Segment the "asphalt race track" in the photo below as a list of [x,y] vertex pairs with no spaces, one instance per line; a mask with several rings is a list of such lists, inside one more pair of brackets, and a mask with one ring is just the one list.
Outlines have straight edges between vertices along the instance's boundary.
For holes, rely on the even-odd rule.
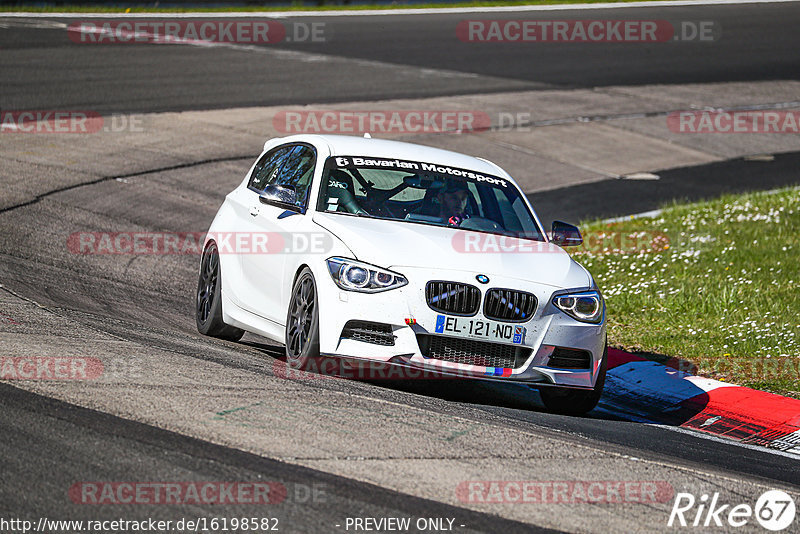
[[[550,221],[560,218],[570,221],[582,221],[600,218],[609,218],[649,212],[670,201],[698,201],[715,198],[721,195],[773,189],[798,183],[797,169],[800,164],[800,153],[784,153],[776,156],[766,168],[762,162],[747,161],[739,158],[701,166],[673,169],[660,173],[659,179],[655,184],[644,181],[612,179],[531,193],[529,197],[543,221]],[[579,205],[568,201],[574,198],[583,199]],[[696,176],[704,176],[700,183]]]
[[[261,55],[232,47],[203,48],[122,44],[109,46],[72,43],[62,25],[79,19],[38,19],[37,24],[51,27],[30,29],[32,23],[10,20],[0,36],[1,57],[3,107],[9,109],[47,109],[57,104],[62,108],[126,113],[387,99],[517,90],[525,88],[565,88],[647,84],[796,79],[800,64],[798,56],[800,13],[794,3],[760,5],[706,6],[675,8],[623,8],[607,11],[560,11],[559,17],[681,21],[711,21],[722,28],[720,38],[711,42],[633,43],[539,43],[534,50],[518,43],[462,43],[455,34],[459,21],[473,19],[514,19],[515,14],[452,14],[379,17],[297,17],[283,22],[325,23],[325,41],[261,45]],[[553,12],[516,13],[516,19],[557,19]]]
[[[265,477],[283,484],[286,489],[286,503],[281,510],[281,520],[291,525],[302,525],[304,530],[326,529],[345,516],[457,517],[476,532],[500,528],[511,533],[531,530],[528,525],[397,493],[382,488],[246,453],[38,396],[1,384],[3,400],[2,427],[6,435],[15,434],[14,441],[3,441],[4,478],[26,482],[27,490],[4,493],[3,515],[37,516],[45,505],[51,517],[66,517],[91,519],[124,517],[139,520],[154,516],[154,510],[139,506],[133,512],[124,505],[103,508],[100,518],[95,510],[87,510],[83,517],[75,515],[68,502],[57,499],[44,503],[35,498],[34,491],[52,488],[57,496],[60,489],[71,485],[76,477],[152,480],[170,479],[199,480],[256,480]],[[213,505],[197,506],[172,506],[166,514],[158,513],[159,518],[167,520],[218,514]],[[253,509],[243,504],[236,507],[226,507],[225,514],[246,517]],[[324,498],[317,502],[307,497],[306,490],[323,492]],[[16,450],[27,450],[31,454],[21,458]],[[129,463],[143,466],[132,472]],[[62,462],[70,459],[68,467]]]
[[[197,334],[192,310],[199,258],[193,255],[96,256],[71,253],[65,245],[72,232],[103,230],[177,232],[206,230],[224,195],[238,183],[254,157],[251,145],[222,155],[211,146],[187,146],[185,163],[163,165],[121,143],[108,153],[64,150],[58,143],[29,147],[15,137],[13,150],[53,150],[61,160],[88,160],[106,171],[62,184],[62,170],[43,158],[34,164],[10,157],[0,170],[0,197],[21,191],[20,200],[0,204],[0,346],[4,356],[77,356],[101,359],[107,373],[95,382],[4,381],[0,386],[0,518],[84,520],[277,517],[282,532],[347,532],[347,517],[451,518],[456,532],[658,532],[666,530],[672,499],[646,504],[492,504],[463,501],[455,489],[461,482],[479,480],[603,480],[658,481],[696,495],[719,492],[725,502],[752,502],[768,488],[800,493],[798,460],[773,451],[609,416],[565,417],[543,412],[537,394],[523,387],[455,381],[409,382],[282,378],[282,350],[249,333],[239,344],[215,340]],[[796,3],[619,9],[599,15],[592,11],[332,17],[300,17],[282,20],[326,23],[326,43],[284,43],[253,49],[164,45],[77,46],[67,38],[64,18],[0,18],[0,109],[90,109],[103,113],[145,113],[384,100],[612,86],[796,80],[800,71],[800,9]],[[768,165],[740,159],[663,171],[658,186],[615,178],[530,193],[535,205],[556,205],[574,197],[591,199],[579,206],[542,212],[544,220],[560,215],[576,220],[640,213],[673,198],[704,199],[727,192],[773,188],[797,182],[798,153],[785,153]],[[592,18],[716,21],[723,29],[722,38],[712,43],[548,45],[535,49],[513,44],[478,45],[460,42],[454,35],[458,21],[477,18]],[[287,489],[284,501],[258,508],[251,504],[92,505],[76,502],[73,485],[88,482],[270,481]],[[147,170],[125,172],[114,166],[131,160]]]

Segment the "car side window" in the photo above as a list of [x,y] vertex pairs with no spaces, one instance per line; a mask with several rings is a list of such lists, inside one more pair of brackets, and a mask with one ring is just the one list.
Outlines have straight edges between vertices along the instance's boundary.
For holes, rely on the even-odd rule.
[[257,191],[263,191],[268,184],[273,183],[280,171],[284,163],[295,147],[290,145],[276,148],[266,153],[258,162],[254,168],[249,182],[248,187]]
[[270,184],[289,186],[295,188],[297,203],[298,206],[305,206],[310,188],[316,161],[316,154],[313,148],[305,145],[296,145],[285,159],[282,168],[276,176],[274,180],[270,180]]
[[298,206],[305,206],[310,188],[316,161],[316,152],[312,147],[305,145],[286,145],[272,150],[265,154],[257,164],[253,171],[249,184],[249,188],[259,192],[263,191],[268,185],[280,185],[294,188]]

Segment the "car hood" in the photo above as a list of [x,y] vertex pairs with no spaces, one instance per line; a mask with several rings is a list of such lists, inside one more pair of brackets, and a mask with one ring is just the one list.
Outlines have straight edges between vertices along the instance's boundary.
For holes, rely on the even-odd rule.
[[[402,271],[402,267],[427,268],[438,270],[470,271],[476,274],[496,275],[539,283],[562,288],[580,288],[592,286],[592,280],[588,273],[561,248],[553,244],[528,241],[501,240],[500,236],[407,222],[384,220],[337,214],[314,213],[313,221],[335,235],[352,251],[356,259],[382,267]],[[465,239],[470,240],[469,245],[465,245]]]

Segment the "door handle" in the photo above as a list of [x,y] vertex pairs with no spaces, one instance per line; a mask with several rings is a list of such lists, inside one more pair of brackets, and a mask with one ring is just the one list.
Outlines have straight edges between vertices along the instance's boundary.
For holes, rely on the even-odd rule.
[[249,212],[251,216],[257,216],[259,213],[259,207],[257,206],[251,206]]

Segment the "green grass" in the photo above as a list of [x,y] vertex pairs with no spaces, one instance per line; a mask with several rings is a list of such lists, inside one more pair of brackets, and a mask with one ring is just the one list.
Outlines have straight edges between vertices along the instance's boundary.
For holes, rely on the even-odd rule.
[[296,2],[285,6],[259,5],[203,7],[155,7],[151,5],[134,5],[121,1],[120,6],[72,5],[17,6],[13,5],[0,5],[0,12],[61,13],[173,13],[200,12],[204,13],[227,12],[314,11],[321,10],[370,10],[379,9],[384,10],[412,8],[417,9],[427,9],[467,7],[519,6],[593,3],[623,3],[639,0],[524,0],[520,1],[508,0],[490,1],[492,0],[419,3],[394,2],[385,4],[369,4],[345,5],[338,1],[320,0],[321,1]]
[[[593,222],[583,226],[588,242],[575,253],[575,258],[591,271],[605,295],[607,303],[610,344],[628,351],[679,358],[696,364],[701,375],[800,399],[800,188],[795,187],[772,192],[727,196],[710,202],[669,205],[658,216],[611,223]],[[612,240],[623,235],[622,248]]]

